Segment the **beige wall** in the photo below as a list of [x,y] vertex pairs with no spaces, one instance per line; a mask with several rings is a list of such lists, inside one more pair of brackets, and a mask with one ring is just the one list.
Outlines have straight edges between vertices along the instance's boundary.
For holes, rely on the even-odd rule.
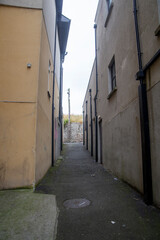
[[30,186],[34,183],[34,179],[35,171],[34,173],[35,155],[35,113],[36,111],[35,104],[21,103],[6,103],[0,102],[0,133],[1,131],[0,140],[0,189],[13,188],[24,186]]
[[[34,186],[44,175],[51,165],[52,159],[52,106],[53,84],[53,69],[56,73],[55,82],[55,93],[54,97],[55,105],[55,125],[54,148],[55,161],[60,154],[60,140],[59,136],[60,132],[59,123],[59,84],[60,72],[58,68],[60,68],[60,57],[59,40],[57,35],[57,42],[55,70],[53,66],[53,60],[55,24],[55,2],[49,0],[48,5],[45,1],[43,5],[43,10],[24,8],[21,6],[20,8],[0,5],[0,27],[1,29],[0,38],[0,130],[2,133],[0,137],[0,144],[2,147],[0,150],[0,188],[12,188],[26,186]],[[29,62],[31,64],[31,68],[26,67]],[[51,28],[50,20],[53,20],[52,25],[53,28]],[[50,64],[50,73],[49,70],[49,62]]]
[[[0,6],[0,27],[1,31],[0,38],[0,116],[0,133],[1,131],[0,140],[0,174],[1,184],[0,188],[7,188],[25,186],[34,184],[35,153],[36,115],[36,98],[38,82],[39,59],[40,45],[41,19],[42,11],[36,10],[22,9],[11,7]],[[27,63],[31,63],[32,67],[28,70]]]
[[[36,140],[37,138],[36,153],[37,151],[36,158],[36,182],[40,180],[44,175],[48,169],[51,165],[52,159],[52,112],[53,78],[53,72],[54,68],[52,59],[52,55],[48,37],[46,30],[46,23],[43,18],[42,24],[41,41],[40,69],[39,74],[38,92],[37,109],[37,133]],[[54,102],[55,106],[54,115],[54,155],[55,161],[60,155],[60,139],[59,132],[60,134],[59,121],[59,89],[58,82],[60,77],[58,67],[60,68],[60,60],[59,47],[58,36],[57,41],[56,62],[55,66],[57,66],[56,76],[55,81],[55,86]],[[48,70],[49,60],[51,64],[51,71],[48,75]],[[48,78],[49,82],[50,96],[52,97],[49,97],[47,92],[48,88]]]
[[[36,173],[36,182],[40,180],[44,175],[48,169],[51,165],[52,138],[52,102],[53,74],[53,65],[51,53],[49,45],[44,18],[42,18],[41,41],[41,52],[40,57],[39,76],[38,87],[37,110],[37,120],[36,143],[36,165],[35,169]],[[50,74],[49,71],[49,60],[51,64],[50,69]],[[49,90],[50,94],[50,98],[47,91]]]

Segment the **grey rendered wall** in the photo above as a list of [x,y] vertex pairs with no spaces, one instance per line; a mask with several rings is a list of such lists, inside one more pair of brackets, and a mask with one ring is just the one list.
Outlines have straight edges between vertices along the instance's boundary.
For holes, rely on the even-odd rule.
[[160,106],[160,73],[159,75],[160,58],[151,68],[148,72],[147,77],[148,86],[150,82],[151,84],[152,82],[152,86],[148,91],[148,103],[149,111],[150,129],[151,149],[152,169],[152,176],[153,196],[154,201],[160,208],[160,184],[159,186],[160,180],[160,110],[159,112]]
[[[151,152],[152,177],[153,197],[154,202],[160,207],[160,184],[159,186],[160,178],[160,128],[159,124],[160,120],[160,93],[159,95],[160,89],[160,59],[158,59],[148,70],[146,75],[148,95],[148,102],[149,118],[150,130]],[[160,11],[158,15],[158,8],[160,4],[160,0],[144,1],[138,0],[139,14],[140,34],[141,44],[143,55],[142,54],[143,65],[145,66],[146,64],[154,55],[160,48],[160,37],[154,35],[155,31],[158,27],[160,22],[159,23]]]
[[[84,116],[86,116],[86,101],[88,101],[88,133],[88,149],[91,153],[91,127],[90,110],[90,98],[89,89],[93,90],[92,91],[92,114],[93,132],[93,156],[95,156],[95,107],[94,100],[96,93],[96,77],[95,79],[96,74],[95,61],[94,61],[90,77],[88,85],[85,96],[83,106]],[[85,147],[86,145],[86,130],[85,132]]]
[[[103,138],[103,162],[105,167],[143,193],[142,163],[141,152],[141,144],[140,121],[138,95],[138,87],[139,83],[135,79],[135,75],[138,70],[137,52],[132,1],[122,0],[113,0],[113,7],[106,27],[104,27],[108,12],[105,0],[100,0],[95,20],[97,24],[98,63],[98,83],[99,87],[98,96],[98,115],[102,118]],[[140,36],[141,41],[143,66],[147,63],[159,48],[160,44],[160,39],[155,37],[154,33],[159,23],[157,7],[157,0],[149,1],[142,1],[138,0],[138,13]],[[153,125],[151,129],[152,153],[152,170],[154,178],[153,181],[154,199],[160,199],[158,181],[159,183],[159,175],[156,167],[159,166],[159,153],[158,149],[160,132],[158,123],[160,119],[158,112],[155,110],[159,108],[158,86],[159,76],[152,78],[148,87],[151,93],[147,96],[155,95],[148,99],[149,105],[154,104],[154,107],[150,108],[150,118],[154,118],[157,120],[151,120],[151,125]],[[117,91],[108,100],[108,66],[113,56],[115,56],[116,70]],[[153,71],[149,72],[152,76],[159,72],[158,67]],[[152,114],[151,109],[155,109]],[[152,143],[156,141],[156,145]]]
[[[113,8],[106,28],[104,27],[107,15],[107,10],[106,1],[102,0],[99,5],[99,8],[96,19],[97,25],[98,62],[98,83],[99,87],[98,96],[98,114],[102,119],[103,143],[102,150],[103,148],[103,163],[105,168],[113,172],[114,174],[128,182],[142,192],[143,191],[142,172],[141,150],[140,135],[140,126],[138,102],[138,84],[135,80],[135,74],[137,70],[137,62],[136,47],[134,31],[133,10],[131,2],[123,0],[121,1],[113,1]],[[108,84],[108,67],[113,56],[115,55],[117,84],[117,90],[110,99],[107,99],[109,93]],[[119,14],[120,12],[124,14]]]

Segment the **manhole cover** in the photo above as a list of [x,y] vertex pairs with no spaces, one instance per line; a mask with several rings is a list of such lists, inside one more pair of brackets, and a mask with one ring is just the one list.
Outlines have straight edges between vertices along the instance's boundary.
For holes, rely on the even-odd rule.
[[82,208],[90,205],[90,201],[86,199],[69,199],[71,200],[67,200],[62,204],[67,208]]

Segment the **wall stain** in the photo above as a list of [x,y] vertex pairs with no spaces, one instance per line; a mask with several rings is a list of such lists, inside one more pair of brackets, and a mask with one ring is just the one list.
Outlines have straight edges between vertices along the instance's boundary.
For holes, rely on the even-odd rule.
[[0,163],[0,189],[3,189],[4,188],[5,178],[6,171],[6,167],[5,163]]

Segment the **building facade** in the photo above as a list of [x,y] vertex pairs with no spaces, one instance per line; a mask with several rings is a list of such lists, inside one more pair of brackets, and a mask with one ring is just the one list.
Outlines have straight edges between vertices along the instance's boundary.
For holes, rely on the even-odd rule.
[[157,206],[160,206],[160,131],[159,123],[160,121],[160,114],[158,109],[160,108],[160,39],[160,0],[145,1],[137,0],[130,1],[124,0],[120,1],[116,0],[99,0],[95,21],[95,60],[90,78],[83,105],[84,123],[84,144],[94,156],[97,162],[102,163],[104,167],[110,171],[115,175],[135,188],[144,195],[144,199],[147,204],[154,202]]
[[62,119],[62,91],[63,71],[62,64],[64,60],[65,52],[69,30],[70,20],[62,15],[62,7],[63,1],[53,0],[0,0],[0,75],[0,171],[0,189],[5,189],[23,187],[27,186],[32,187],[41,179],[60,154],[61,149]]

